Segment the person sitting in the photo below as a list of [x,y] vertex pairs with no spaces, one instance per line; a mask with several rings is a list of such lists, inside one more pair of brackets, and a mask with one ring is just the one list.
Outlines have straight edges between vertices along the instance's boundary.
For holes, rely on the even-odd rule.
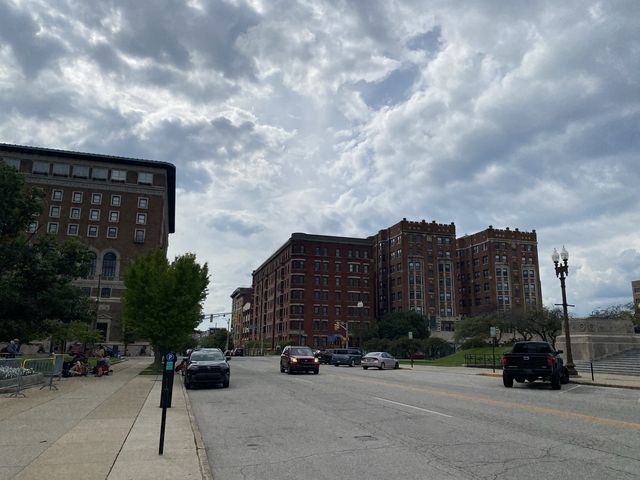
[[74,376],[82,376],[87,375],[87,370],[85,366],[81,361],[77,360],[73,364],[69,371],[70,371],[71,375]]

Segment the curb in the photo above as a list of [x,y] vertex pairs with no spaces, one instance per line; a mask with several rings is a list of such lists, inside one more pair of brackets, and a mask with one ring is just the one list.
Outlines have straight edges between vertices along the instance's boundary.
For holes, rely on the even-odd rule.
[[200,432],[191,406],[189,397],[184,387],[183,382],[179,381],[182,393],[185,399],[185,403],[191,426],[196,446],[196,451],[199,461],[199,465],[202,477],[203,480],[213,480],[213,476],[210,467],[206,451],[206,447],[202,438],[201,432]]
[[[611,388],[619,388],[640,390],[640,386],[615,384],[611,383],[586,381],[571,379],[569,383],[574,384],[594,386],[604,387]],[[476,375],[499,378],[502,377],[502,374],[495,373],[481,372]]]

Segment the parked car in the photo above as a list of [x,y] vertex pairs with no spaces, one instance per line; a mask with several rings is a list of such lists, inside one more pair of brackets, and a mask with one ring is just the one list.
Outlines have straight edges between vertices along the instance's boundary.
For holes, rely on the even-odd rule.
[[330,364],[334,349],[327,349],[323,350],[319,350],[315,352],[315,355],[319,360],[321,364]]
[[367,370],[369,367],[381,369],[399,369],[399,363],[397,359],[387,352],[369,352],[363,357],[361,363],[364,370]]
[[361,364],[362,354],[359,349],[350,349],[335,349],[332,354],[330,362],[333,366],[347,365],[351,367]]
[[502,358],[503,372],[503,385],[508,388],[513,387],[513,381],[520,383],[527,381],[532,382],[538,379],[551,382],[552,389],[557,390],[561,388],[561,384],[569,384],[569,375],[561,357],[562,350],[557,351],[547,342],[528,341],[530,342],[516,342],[513,346],[512,351],[504,354]]
[[190,389],[199,384],[210,383],[221,384],[223,388],[228,388],[230,383],[230,367],[227,362],[227,358],[220,349],[202,349],[198,350],[194,350],[189,357],[186,368],[184,371],[184,382],[185,388]]
[[315,357],[313,351],[308,346],[285,346],[281,354],[280,361],[280,372],[284,374],[285,370],[289,375],[297,371],[318,373],[319,373],[319,359]]
[[244,352],[243,348],[235,348],[232,353],[233,356],[244,356]]

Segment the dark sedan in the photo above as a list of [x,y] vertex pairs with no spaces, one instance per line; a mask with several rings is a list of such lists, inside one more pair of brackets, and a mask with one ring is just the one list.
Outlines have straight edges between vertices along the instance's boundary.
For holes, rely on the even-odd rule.
[[308,346],[286,346],[282,351],[280,363],[280,370],[282,373],[286,372],[291,374],[297,371],[300,372],[312,372],[315,374],[319,374],[319,359],[315,357],[313,352]]
[[198,350],[191,353],[185,372],[184,381],[185,388],[190,389],[195,385],[209,383],[216,384],[220,384],[225,388],[229,388],[230,376],[230,367],[222,351],[217,349],[209,350]]

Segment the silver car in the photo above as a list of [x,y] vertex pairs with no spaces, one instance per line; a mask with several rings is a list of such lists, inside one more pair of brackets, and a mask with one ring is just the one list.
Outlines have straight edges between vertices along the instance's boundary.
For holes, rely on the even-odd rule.
[[386,352],[371,352],[362,357],[361,363],[362,367],[365,370],[370,367],[374,367],[380,369],[399,369],[399,362],[390,354]]

